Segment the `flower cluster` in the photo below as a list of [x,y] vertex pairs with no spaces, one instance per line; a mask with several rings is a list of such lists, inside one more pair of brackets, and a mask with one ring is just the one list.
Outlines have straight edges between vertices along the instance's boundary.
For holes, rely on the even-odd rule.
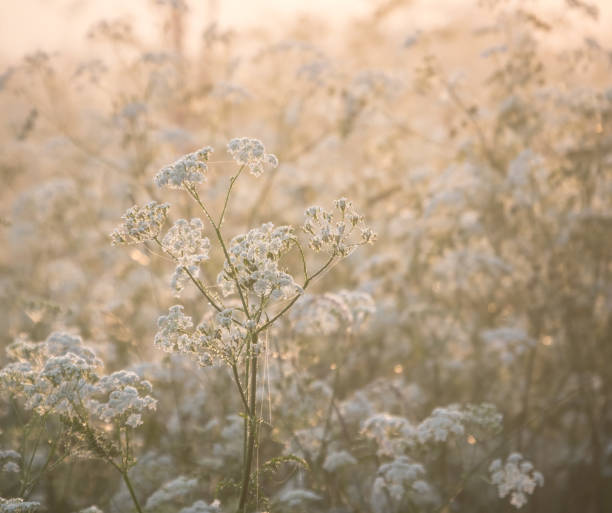
[[243,291],[245,290],[264,300],[272,299],[277,300],[287,298],[301,292],[301,288],[295,283],[293,277],[279,269],[279,259],[289,250],[296,239],[292,227],[288,226],[274,227],[273,223],[265,223],[261,227],[250,230],[247,234],[238,236],[232,239],[229,251],[229,261],[225,261],[223,271],[219,273],[217,281],[225,296],[236,291],[236,281]]
[[220,507],[219,501],[214,501],[213,503],[209,504],[202,500],[198,500],[190,506],[181,509],[178,513],[222,513]]
[[255,176],[260,176],[264,170],[264,164],[274,167],[278,167],[278,160],[276,156],[272,154],[266,154],[264,146],[259,140],[244,137],[242,138],[235,138],[230,141],[227,146],[229,152],[236,163],[242,166],[248,166],[250,172]]
[[339,451],[335,451],[328,453],[324,461],[323,466],[324,470],[331,473],[336,472],[340,469],[353,465],[357,465],[357,461],[347,450],[343,450]]
[[90,400],[89,407],[90,411],[104,422],[108,423],[112,422],[116,424],[129,426],[135,428],[142,424],[142,413],[146,410],[155,410],[157,401],[149,395],[153,389],[149,381],[143,380],[134,372],[122,370],[107,376],[103,376],[95,385],[92,391],[94,397],[103,396],[105,400],[101,401],[94,398]]
[[[318,206],[311,206],[305,212],[306,219],[303,225],[303,230],[310,235],[309,246],[315,251],[323,250],[334,256],[348,256],[357,246],[375,241],[376,235],[370,228],[365,225],[364,218],[352,209],[352,203],[345,198],[340,198],[334,202],[336,214],[329,212]],[[353,235],[354,231],[359,229],[359,235]]]
[[190,278],[189,274],[195,278],[199,276],[199,264],[203,261],[209,259],[210,242],[208,238],[202,236],[203,224],[199,218],[195,218],[190,221],[183,219],[177,220],[173,226],[167,232],[162,241],[162,247],[178,264],[171,278],[171,286],[176,296],[180,295],[186,283]]
[[20,461],[21,457],[19,453],[13,450],[0,450],[0,472],[14,473],[18,473],[20,471],[20,467],[18,461]]
[[497,485],[499,497],[504,498],[510,494],[510,503],[517,508],[520,508],[527,503],[527,495],[533,494],[536,487],[544,485],[544,479],[541,473],[535,470],[531,462],[525,460],[521,454],[517,453],[512,453],[504,463],[499,459],[494,460],[491,464],[489,468],[492,484]]
[[327,293],[320,295],[304,294],[296,304],[291,316],[297,332],[312,335],[320,334],[327,335],[337,333],[342,330],[351,331],[357,330],[371,314],[376,311],[375,305],[371,296],[365,292],[342,290],[336,293]]
[[409,458],[405,456],[398,456],[390,462],[380,466],[378,470],[378,476],[375,480],[372,489],[372,496],[371,501],[375,510],[379,509],[378,505],[385,502],[386,493],[394,503],[398,503],[404,499],[405,495],[418,494],[424,494],[430,491],[430,487],[423,479],[425,472],[423,465],[413,461]]
[[224,310],[209,318],[193,329],[194,324],[192,318],[184,314],[183,305],[173,305],[167,315],[158,317],[158,331],[155,337],[155,345],[166,352],[183,354],[190,357],[202,366],[209,366],[219,360],[229,363],[234,363],[248,336],[248,330],[232,318],[232,309]]
[[36,343],[21,338],[7,347],[7,355],[13,361],[0,370],[0,382],[8,393],[15,397],[24,397],[26,409],[34,409],[41,415],[52,411],[69,415],[74,414],[74,409],[88,394],[91,386],[97,379],[96,370],[102,363],[89,348],[83,346],[81,339],[64,333],[54,333],[45,341]]
[[169,352],[186,353],[190,354],[196,352],[192,334],[193,323],[192,318],[184,314],[184,309],[182,305],[175,305],[169,308],[168,314],[158,318],[158,331],[155,336],[154,344],[165,352]]
[[161,169],[154,178],[155,183],[159,188],[166,187],[173,189],[180,189],[184,187],[191,187],[196,184],[204,182],[206,178],[205,174],[208,168],[207,164],[209,155],[213,150],[209,145],[192,153],[185,155],[173,163]]
[[157,511],[163,506],[171,505],[189,495],[197,488],[197,480],[193,478],[188,478],[184,476],[180,476],[166,483],[159,489],[152,494],[147,500],[145,507],[145,511]]
[[81,338],[64,333],[53,333],[45,341],[36,343],[23,339],[18,340],[7,348],[7,354],[13,361],[0,370],[0,383],[6,391],[14,397],[23,397],[25,409],[35,410],[40,415],[51,413],[78,418],[80,422],[91,416],[106,422],[112,422],[119,426],[136,427],[142,423],[141,416],[144,409],[154,409],[157,401],[148,395],[152,389],[151,384],[132,372],[121,370],[110,375],[99,377],[98,370],[103,364],[92,350],[83,344]]
[[384,414],[376,414],[364,421],[362,431],[365,435],[375,440],[379,448],[378,453],[382,455],[389,455],[396,454],[406,448],[446,442],[452,437],[459,437],[465,435],[468,429],[473,430],[482,430],[493,433],[497,432],[501,426],[502,418],[493,405],[486,403],[477,405],[469,404],[462,407],[457,405],[435,408],[431,415],[415,426],[405,418]]
[[39,502],[25,501],[20,498],[5,499],[0,496],[0,513],[34,513],[39,510],[41,506]]
[[414,445],[414,439],[415,429],[411,422],[404,418],[384,413],[379,413],[370,417],[363,422],[362,429],[362,434],[376,441],[378,448],[377,454],[380,456],[389,456],[403,452],[406,447]]
[[164,223],[170,206],[166,203],[160,204],[154,201],[147,203],[144,207],[132,206],[122,217],[124,222],[111,233],[112,245],[117,245],[134,244],[139,243],[156,238],[159,234]]

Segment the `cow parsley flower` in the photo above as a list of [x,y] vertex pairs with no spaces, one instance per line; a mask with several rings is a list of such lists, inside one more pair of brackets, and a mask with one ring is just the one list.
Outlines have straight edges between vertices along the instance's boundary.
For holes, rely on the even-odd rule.
[[331,473],[335,472],[339,469],[349,466],[357,464],[357,461],[348,451],[342,450],[340,451],[335,451],[331,452],[327,455],[323,464],[324,470]]
[[96,396],[102,396],[104,400],[91,399],[89,407],[93,414],[108,423],[112,422],[135,428],[142,424],[142,413],[146,410],[155,410],[157,401],[149,395],[152,390],[151,384],[146,380],[142,380],[135,372],[120,370],[108,376],[104,376],[96,383],[92,392]]
[[180,189],[186,187],[192,187],[196,184],[204,182],[206,178],[205,174],[208,168],[207,164],[209,156],[213,149],[209,146],[183,156],[173,163],[161,169],[156,175],[154,179],[155,184],[160,188],[165,187],[172,189]]
[[305,294],[296,304],[291,314],[292,319],[295,323],[296,332],[312,335],[320,334],[325,335],[336,333],[341,330],[353,331],[359,329],[369,315],[375,313],[375,306],[372,297],[367,293],[356,291],[342,290],[336,293],[327,293],[320,295]]
[[198,500],[190,506],[184,508],[179,511],[179,513],[221,513],[220,503],[217,499],[209,505],[204,501]]
[[150,511],[156,511],[161,507],[167,505],[171,505],[175,502],[183,499],[194,491],[197,486],[197,480],[194,478],[188,478],[184,476],[179,476],[173,480],[164,484],[161,488],[154,492],[147,500],[145,506],[145,510]]
[[164,316],[160,316],[158,320],[158,331],[155,337],[154,342],[155,346],[159,347],[165,352],[178,352],[176,353],[190,352],[193,346],[192,335],[193,322],[192,318],[184,314],[184,309],[182,305],[175,305],[169,308],[169,313]]
[[322,498],[317,494],[309,490],[301,489],[290,489],[292,490],[287,490],[281,493],[278,498],[278,501],[284,504],[289,508],[293,508],[309,503],[307,502],[318,501]]
[[507,459],[504,464],[501,459],[497,459],[492,462],[489,468],[492,484],[497,485],[499,497],[503,498],[510,495],[510,503],[518,509],[527,503],[527,495],[532,495],[537,486],[543,486],[544,482],[543,475],[534,469],[532,463],[524,459],[522,455],[518,453],[512,453]]
[[230,243],[229,254],[230,259],[225,261],[223,271],[219,273],[217,281],[225,296],[236,291],[236,279],[242,288],[261,298],[277,300],[289,298],[302,290],[296,283],[292,276],[279,269],[279,259],[289,250],[296,239],[292,227],[288,226],[274,227],[273,223],[265,223],[261,227],[250,230],[247,234],[234,237]]
[[84,509],[79,510],[79,512],[77,513],[105,513],[100,508],[95,505],[93,505]]
[[111,233],[112,245],[119,245],[139,243],[156,238],[160,233],[162,226],[165,222],[170,205],[167,203],[159,204],[153,201],[143,207],[133,206],[122,216],[124,222]]
[[260,176],[264,170],[264,165],[269,165],[274,168],[278,166],[278,160],[276,156],[272,154],[266,154],[264,146],[259,140],[244,137],[242,138],[235,138],[230,141],[227,146],[229,152],[236,163],[242,166],[247,166],[250,172],[255,176]]
[[425,444],[429,442],[446,442],[450,434],[461,435],[465,433],[464,418],[463,412],[456,407],[452,406],[450,407],[442,407],[434,409],[431,415],[420,423],[416,429],[416,437],[421,444]]
[[102,363],[89,348],[83,346],[81,338],[63,333],[54,333],[42,342],[35,343],[25,339],[19,339],[7,347],[7,356],[13,361],[0,370],[0,383],[5,391],[15,397],[24,397],[26,409],[36,410],[40,415],[52,411],[69,415],[73,415],[74,405],[88,395],[90,385],[97,380],[97,370]]
[[208,238],[202,236],[203,224],[201,219],[195,218],[190,221],[183,219],[177,220],[173,226],[168,230],[161,243],[164,251],[174,258],[178,264],[171,278],[171,286],[175,293],[176,298],[180,295],[185,285],[190,279],[189,273],[194,277],[199,277],[199,264],[209,258],[210,242]]
[[410,447],[414,445],[415,429],[411,422],[405,418],[384,413],[380,413],[372,416],[363,422],[362,429],[362,434],[376,441],[378,448],[377,454],[380,456],[389,456],[403,452],[406,447]]
[[185,355],[193,359],[202,366],[210,366],[217,361],[234,362],[237,353],[243,345],[248,335],[248,330],[232,320],[232,309],[226,309],[207,319],[194,330],[192,318],[184,314],[183,305],[175,305],[170,308],[168,315],[160,316],[158,320],[158,329],[154,344],[166,352],[172,352]]
[[348,256],[357,246],[375,241],[376,235],[370,228],[365,225],[364,218],[352,209],[352,203],[344,197],[334,201],[335,212],[331,213],[318,206],[310,206],[305,212],[306,219],[303,225],[303,230],[310,235],[309,246],[315,251],[325,251],[334,256]]
[[34,513],[39,510],[41,506],[39,502],[25,501],[21,498],[17,498],[5,499],[0,497],[0,513]]
[[375,480],[372,489],[371,501],[372,505],[375,510],[381,510],[380,505],[388,502],[386,494],[395,503],[400,503],[406,494],[423,494],[429,492],[429,487],[426,482],[422,479],[425,473],[424,467],[419,463],[413,461],[409,458],[405,456],[398,456],[390,462],[382,465],[378,468],[378,476]]

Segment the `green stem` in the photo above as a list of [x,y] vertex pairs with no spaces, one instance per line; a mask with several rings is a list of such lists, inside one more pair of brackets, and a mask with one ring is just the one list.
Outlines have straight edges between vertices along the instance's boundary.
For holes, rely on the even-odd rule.
[[231,191],[233,187],[234,183],[235,183],[245,167],[245,165],[242,165],[239,170],[237,174],[231,178],[230,183],[225,199],[221,215],[220,214],[220,219],[218,223],[218,227],[220,228],[222,224],[228,203]]
[[121,472],[123,479],[128,489],[134,504],[138,513],[143,513],[140,505],[133,488],[130,480],[128,474],[127,470],[125,470]]
[[[283,309],[255,331],[256,335],[268,328],[272,324],[292,307],[302,294],[296,294]],[[325,265],[323,266],[316,272],[311,276],[306,279],[302,287],[305,290],[312,281],[326,269],[327,269],[334,259],[336,255],[332,255]]]
[[[257,353],[255,349],[251,357],[250,389],[249,394],[249,429],[246,454],[243,475],[242,486],[239,505],[238,509],[238,513],[246,513],[247,507],[247,501],[250,482],[250,476],[257,429],[257,424],[255,416],[256,406],[255,402],[256,398],[257,374]],[[257,334],[253,334],[253,347],[257,342]]]
[[226,245],[219,228],[206,208],[201,201],[195,188],[191,188],[187,187],[187,190],[204,212],[211,224],[216,234],[218,240],[222,248],[223,252],[232,274],[246,317],[250,320],[250,315],[247,302],[240,286],[237,273],[235,268],[231,261]]

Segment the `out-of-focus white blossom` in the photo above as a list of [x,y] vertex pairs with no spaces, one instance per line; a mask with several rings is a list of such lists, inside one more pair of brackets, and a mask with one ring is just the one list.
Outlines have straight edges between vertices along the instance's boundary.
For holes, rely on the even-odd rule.
[[357,461],[348,451],[342,450],[340,451],[335,451],[331,452],[327,455],[323,464],[323,468],[328,472],[333,473],[340,469],[353,465],[357,464]]
[[376,441],[378,446],[378,454],[382,456],[389,456],[400,453],[407,447],[414,445],[415,433],[415,427],[405,418],[382,413],[373,416],[364,421],[362,428],[362,433]]
[[264,165],[269,165],[274,168],[278,166],[278,160],[275,155],[265,153],[265,147],[259,140],[244,137],[242,138],[235,138],[230,141],[227,146],[229,152],[236,163],[242,166],[248,166],[249,171],[255,176],[260,176],[264,170]]
[[19,498],[3,499],[5,498],[0,497],[0,513],[33,513],[39,511],[41,507],[40,503],[31,501],[24,501],[23,499]]
[[321,497],[317,494],[309,490],[301,489],[289,489],[291,490],[286,490],[279,494],[278,501],[287,507],[292,508],[308,504],[309,502],[320,501]]
[[62,333],[54,333],[44,342],[34,343],[24,339],[17,340],[6,349],[9,358],[16,361],[10,363],[0,370],[0,381],[3,385],[3,389],[15,397],[24,397],[26,409],[35,409],[40,415],[51,411],[70,415],[74,413],[75,405],[80,404],[89,393],[91,384],[97,380],[97,369],[101,366],[101,362],[90,349],[83,346],[80,338]]
[[132,206],[122,217],[124,222],[110,234],[113,245],[135,244],[154,239],[159,235],[162,227],[166,219],[167,213],[170,207],[168,203],[159,204],[154,201],[147,203],[144,207]]
[[89,409],[98,417],[105,422],[111,422],[129,426],[135,428],[142,424],[142,415],[145,410],[155,410],[157,401],[149,395],[152,391],[152,385],[147,381],[142,379],[134,372],[122,370],[107,376],[103,376],[95,385],[92,394],[96,396],[103,396],[105,400],[91,399]]
[[533,494],[537,486],[543,486],[544,482],[543,475],[534,469],[532,463],[524,459],[520,453],[512,453],[507,459],[505,463],[500,459],[497,459],[492,462],[489,468],[492,484],[497,486],[499,497],[503,498],[510,495],[510,503],[518,509],[527,503],[527,496]]
[[92,506],[79,510],[79,512],[77,513],[104,513],[102,509],[101,509],[95,505],[92,505]]
[[368,317],[376,311],[376,307],[372,298],[369,294],[358,291],[342,290],[336,293],[327,293],[320,295],[314,295],[306,294],[297,301],[295,307],[290,314],[297,332],[312,335],[318,334],[329,335],[342,330],[353,331],[358,330]]
[[209,505],[205,501],[199,500],[190,506],[181,509],[178,513],[222,513],[219,500],[216,500]]
[[425,472],[423,465],[413,461],[409,458],[405,456],[398,456],[391,461],[380,466],[372,488],[370,503],[375,512],[391,511],[408,496],[428,493],[430,489],[428,485],[423,479]]
[[163,506],[171,505],[178,501],[182,501],[192,493],[197,487],[197,479],[193,478],[188,478],[184,476],[179,476],[173,480],[164,484],[161,488],[154,492],[147,500],[145,504],[145,510],[154,512]]

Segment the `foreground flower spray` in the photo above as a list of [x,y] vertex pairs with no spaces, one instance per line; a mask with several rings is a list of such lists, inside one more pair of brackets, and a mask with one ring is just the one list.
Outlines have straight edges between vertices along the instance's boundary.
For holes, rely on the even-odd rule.
[[[238,167],[236,173],[230,177],[220,213],[215,214],[204,202],[198,188],[206,182],[212,148],[206,147],[182,157],[159,172],[154,180],[158,187],[184,190],[199,207],[212,232],[212,238],[222,251],[224,259],[215,284],[207,283],[201,275],[201,267],[209,258],[210,240],[203,235],[205,228],[202,219],[179,219],[161,236],[170,205],[151,202],[143,207],[131,207],[123,217],[123,223],[111,234],[112,244],[117,245],[142,243],[154,246],[177,265],[171,279],[171,288],[177,297],[190,281],[202,295],[206,307],[201,313],[204,319],[197,326],[181,305],[173,305],[167,314],[160,317],[154,343],[164,351],[189,356],[202,366],[224,365],[229,368],[243,407],[244,423],[243,474],[239,494],[237,512],[247,512],[251,487],[254,452],[261,419],[257,412],[258,369],[261,355],[266,349],[262,341],[264,334],[295,305],[309,285],[360,246],[375,242],[376,236],[346,198],[336,200],[331,211],[318,206],[307,207],[302,231],[307,240],[304,246],[294,227],[267,223],[227,240],[223,225],[234,186],[245,170],[258,177],[269,167],[276,167],[279,160],[272,154],[266,153],[264,145],[255,138],[235,138],[228,143],[227,150]],[[326,255],[322,263],[313,270],[306,260],[305,246]],[[294,254],[303,275],[301,283],[288,272],[286,261]]]

